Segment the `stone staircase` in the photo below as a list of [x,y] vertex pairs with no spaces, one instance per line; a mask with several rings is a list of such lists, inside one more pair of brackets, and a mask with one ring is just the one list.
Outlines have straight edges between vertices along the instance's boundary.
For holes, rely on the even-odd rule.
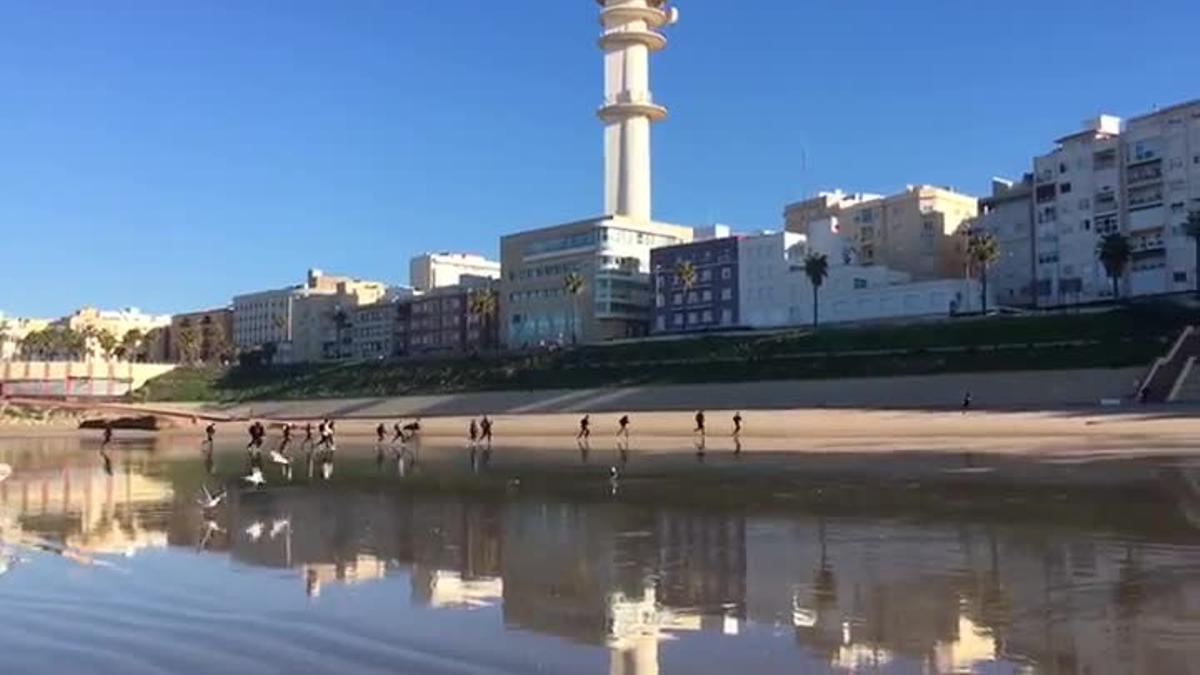
[[1176,384],[1175,390],[1171,395],[1168,400],[1172,401],[1194,403],[1200,403],[1200,367],[1197,367],[1197,357],[1191,357],[1187,362]]
[[[1167,354],[1156,360],[1144,381],[1138,394],[1139,399],[1147,403],[1160,403],[1181,400],[1191,400],[1182,398],[1191,381],[1200,376],[1194,365],[1200,355],[1200,332],[1193,326],[1188,326],[1181,334]],[[1195,385],[1200,389],[1200,382]],[[1196,395],[1200,397],[1200,391]]]

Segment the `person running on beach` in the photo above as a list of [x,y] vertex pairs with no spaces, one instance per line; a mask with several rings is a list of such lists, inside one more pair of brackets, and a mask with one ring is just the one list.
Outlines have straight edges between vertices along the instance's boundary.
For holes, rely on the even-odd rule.
[[630,419],[628,415],[626,414],[619,419],[619,430],[617,434],[618,438],[629,439],[629,427]]
[[111,421],[106,421],[104,426],[102,444],[101,448],[107,447],[113,440],[114,433],[113,426]]
[[962,412],[965,416],[970,409],[972,404],[972,395],[968,390],[964,396],[962,404]]
[[313,444],[313,426],[311,422],[307,422],[304,427],[305,433],[305,437],[302,443],[302,447],[312,448]]
[[477,445],[479,436],[479,428],[476,420],[472,417],[469,427],[469,432],[468,430],[470,444],[473,449]]
[[579,425],[580,429],[577,435],[577,440],[588,440],[590,437],[590,415],[586,415],[580,420]]
[[262,447],[262,436],[261,425],[256,421],[249,426],[247,431],[250,439],[246,447],[248,452],[253,453]]
[[491,448],[493,437],[493,424],[486,414],[482,418],[480,422],[481,440],[486,442],[488,448]]
[[208,446],[211,449],[214,444],[214,442],[216,431],[216,424],[211,422],[205,427],[205,439],[204,444]]
[[391,442],[393,445],[397,443],[405,440],[405,435],[404,430],[401,424],[402,420],[396,422],[393,426],[393,435]]
[[331,421],[324,418],[318,427],[319,440],[317,446],[324,449],[330,449],[333,443],[333,426]]
[[696,413],[695,418],[695,425],[694,433],[698,434],[702,437],[706,436],[705,419],[706,421],[705,413],[701,410]]
[[386,438],[387,430],[385,424],[381,422],[378,425],[376,429],[377,441],[379,444],[383,444]]
[[289,423],[285,423],[282,427],[282,436],[278,447],[277,452],[286,456],[286,452],[291,442],[292,436],[292,425]]
[[740,412],[736,412],[732,419],[734,426],[733,434],[735,437],[740,436],[742,429],[742,424],[743,418]]
[[405,425],[402,430],[407,433],[407,438],[411,439],[415,439],[421,428],[419,417],[415,421]]

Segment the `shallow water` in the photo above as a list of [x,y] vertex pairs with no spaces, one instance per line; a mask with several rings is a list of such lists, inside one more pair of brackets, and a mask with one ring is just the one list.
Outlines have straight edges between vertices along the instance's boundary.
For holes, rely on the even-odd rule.
[[[398,457],[366,447],[340,449],[328,481],[315,461],[311,479],[301,451],[290,483],[269,465],[264,489],[244,487],[245,454],[235,446],[218,448],[210,472],[192,441],[128,439],[111,449],[109,470],[87,438],[0,439],[0,460],[15,469],[0,485],[0,672],[177,673],[687,673],[772,672],[1200,673],[1200,489],[1200,463],[1180,456],[1125,460],[1091,457],[1034,461],[961,455],[797,457],[627,453],[605,448],[551,453],[499,448],[485,461],[461,448],[427,447]],[[230,490],[224,504],[207,516],[195,502],[202,485]]]

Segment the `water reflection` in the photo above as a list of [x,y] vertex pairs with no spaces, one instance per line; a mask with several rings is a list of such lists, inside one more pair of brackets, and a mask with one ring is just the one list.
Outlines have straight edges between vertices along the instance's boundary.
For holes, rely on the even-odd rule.
[[[691,501],[673,498],[665,481],[648,489],[660,498],[638,498],[637,482],[650,479],[611,469],[611,493],[572,497],[462,483],[439,487],[420,480],[485,480],[483,451],[454,456],[457,472],[441,475],[436,460],[414,473],[416,455],[398,452],[396,472],[380,471],[370,450],[358,458],[334,457],[317,453],[320,472],[310,481],[271,476],[261,489],[238,484],[238,475],[223,476],[230,490],[220,505],[197,505],[210,480],[201,455],[160,459],[152,449],[119,453],[110,474],[87,453],[0,451],[0,460],[14,464],[14,474],[0,485],[0,532],[4,541],[48,540],[89,556],[126,556],[135,572],[138,553],[168,545],[225,557],[250,570],[279,570],[292,578],[297,593],[317,601],[332,586],[406,583],[412,605],[444,613],[495,611],[498,629],[549,636],[606,653],[609,673],[725,672],[761,658],[755,672],[806,670],[910,672],[1034,672],[1059,673],[1200,672],[1200,540],[1195,529],[1200,482],[1195,471],[1170,462],[1155,469],[1156,482],[1132,490],[1127,483],[1043,486],[1018,493],[971,491],[973,510],[957,508],[954,493],[933,485],[865,486],[863,494],[886,493],[886,509],[867,501],[729,508],[704,501],[702,487],[675,486],[701,494]],[[819,494],[850,490],[852,477],[823,477]],[[788,491],[766,480],[741,486],[746,491]],[[1092,517],[1115,506],[1126,514],[1123,522]],[[5,548],[0,572],[8,570],[15,555]],[[238,460],[219,457],[231,471]]]

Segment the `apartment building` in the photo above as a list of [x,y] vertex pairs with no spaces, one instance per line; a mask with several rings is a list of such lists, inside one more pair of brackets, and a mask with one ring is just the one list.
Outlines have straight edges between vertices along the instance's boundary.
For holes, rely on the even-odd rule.
[[44,330],[51,324],[51,320],[8,316],[0,312],[0,361],[17,360],[21,355],[22,343],[26,336],[32,333]]
[[980,200],[980,216],[964,225],[964,235],[975,230],[990,233],[998,242],[999,256],[988,268],[988,281],[998,303],[1005,306],[1027,307],[1036,305],[1037,301],[1034,272],[1035,268],[1033,206],[1033,175],[1028,173],[1018,182],[993,177],[991,195]]
[[154,360],[161,359],[168,363],[199,362],[214,362],[232,356],[233,309],[229,308],[217,308],[174,315],[169,325],[162,332],[159,343],[153,354]]
[[1184,291],[1196,288],[1195,244],[1186,234],[1184,227],[1189,212],[1200,210],[1200,100],[1194,100],[1129,119],[1122,137],[1124,166],[1123,195],[1126,206],[1124,225],[1134,253],[1128,280],[1128,292],[1134,296]]
[[440,288],[412,300],[406,313],[408,324],[397,331],[405,336],[404,354],[412,356],[439,354],[447,355],[477,353],[496,349],[499,344],[499,325],[496,316],[488,316],[474,312],[472,302],[477,293],[495,292],[488,283]]
[[441,252],[437,253],[426,253],[413,257],[410,262],[409,274],[411,287],[419,292],[425,292],[441,287],[456,286],[461,283],[464,276],[485,279],[499,279],[501,270],[500,263],[475,254],[463,253]]
[[288,358],[294,362],[309,362],[355,358],[353,326],[354,311],[359,306],[377,303],[384,299],[388,291],[387,286],[381,282],[356,280],[340,280],[332,292],[303,294],[294,299],[292,342]]
[[1082,130],[1058,139],[1053,151],[1033,159],[1034,187],[1034,232],[1035,286],[1038,306],[1052,306],[1111,298],[1111,283],[1096,254],[1098,241],[1105,235],[1122,231],[1121,159],[1120,118],[1103,115],[1085,122]]
[[[641,336],[649,333],[652,304],[650,274],[651,250],[692,241],[692,228],[655,222],[644,222],[620,216],[606,216],[508,235],[501,239],[501,339],[510,349],[547,343],[593,342]],[[569,274],[579,274],[584,284],[577,295],[567,291],[565,280]]]
[[[321,352],[324,329],[319,326],[315,316],[322,312],[330,312],[334,306],[344,305],[348,308],[382,299],[387,287],[379,282],[358,280],[348,277],[326,275],[321,269],[310,269],[303,285],[244,294],[233,297],[233,343],[236,348],[246,350],[273,343],[277,350],[276,361],[285,362],[306,358]],[[304,320],[308,322],[302,339],[305,343],[303,356],[293,356],[291,352],[296,340],[297,302],[313,296],[333,296],[343,295],[342,300],[328,299],[306,303]]]
[[[864,265],[855,261],[852,254],[858,245],[834,217],[809,222],[809,234],[802,235],[790,232],[768,232],[739,238],[739,306],[742,325],[753,328],[773,328],[811,324],[816,303],[820,323],[867,322],[910,318],[946,316],[980,310],[980,283],[963,277],[917,281],[909,274],[877,264]],[[814,299],[813,286],[804,269],[804,261],[811,254],[825,255],[829,272]]]
[[819,194],[813,198],[790,204],[783,211],[787,231],[806,234],[810,223],[834,216],[849,241],[854,243],[851,252],[854,262],[863,265],[880,265],[905,273],[918,280],[931,280],[964,275],[965,251],[959,232],[961,223],[978,215],[978,198],[946,188],[927,185],[910,185],[902,192],[892,195],[847,194],[840,191]]
[[652,332],[660,334],[733,328],[739,324],[738,241],[726,228],[711,237],[689,243],[654,249],[651,253],[651,265],[654,302]]
[[1134,256],[1118,285],[1122,295],[1143,296],[1185,291],[1194,288],[1196,277],[1194,245],[1183,229],[1189,212],[1200,209],[1200,101],[1191,101],[1133,118],[1123,125],[1119,117],[1104,115],[1085,121],[1082,130],[1059,139],[1051,152],[1034,158],[1035,196],[1035,259],[1034,280],[1039,306],[1056,306],[1112,299],[1112,284],[1096,253],[1103,236],[1119,233],[1129,238]]

